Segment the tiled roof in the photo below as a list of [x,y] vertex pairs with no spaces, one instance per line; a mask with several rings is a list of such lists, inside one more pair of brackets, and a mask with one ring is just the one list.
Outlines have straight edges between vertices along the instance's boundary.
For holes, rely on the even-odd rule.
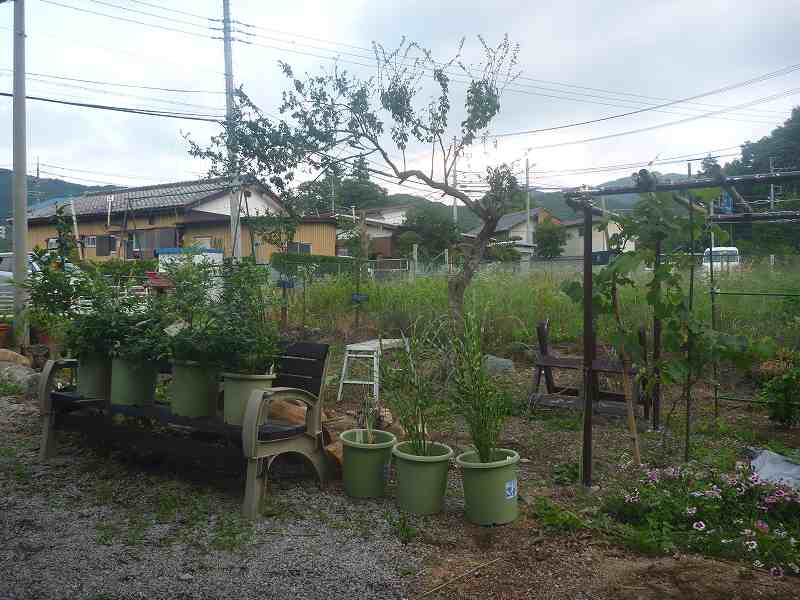
[[[497,233],[506,231],[517,225],[526,221],[526,210],[516,212],[503,215],[499,220],[495,230]],[[536,218],[539,213],[540,208],[532,208],[530,212],[532,220]],[[481,231],[481,226],[467,233],[475,235]]]
[[128,211],[139,211],[189,207],[201,201],[218,195],[226,189],[225,180],[220,178],[171,183],[107,191],[95,192],[78,197],[61,199],[46,206],[30,208],[28,215],[29,220],[46,219],[55,216],[57,206],[68,206],[73,199],[77,216],[98,215],[107,215],[107,195],[113,194],[112,214]]

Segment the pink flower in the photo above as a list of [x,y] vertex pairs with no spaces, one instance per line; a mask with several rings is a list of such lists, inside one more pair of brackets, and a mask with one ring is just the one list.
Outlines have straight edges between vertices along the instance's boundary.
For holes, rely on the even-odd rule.
[[779,566],[775,566],[770,569],[770,574],[774,577],[780,578],[784,576],[784,573],[783,569]]
[[769,531],[769,526],[766,522],[759,520],[754,524],[756,528],[763,533],[768,533]]
[[704,531],[706,528],[705,522],[700,521],[693,523],[693,528],[698,531]]
[[756,484],[760,483],[760,478],[758,474],[756,473],[752,473],[748,478],[751,483]]

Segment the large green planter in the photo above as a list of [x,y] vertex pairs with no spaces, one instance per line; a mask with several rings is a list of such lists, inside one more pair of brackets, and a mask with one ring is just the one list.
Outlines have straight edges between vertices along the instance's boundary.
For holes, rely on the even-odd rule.
[[495,449],[492,462],[481,463],[476,452],[471,451],[460,454],[456,459],[457,464],[462,467],[465,508],[466,517],[470,522],[480,525],[498,525],[514,521],[518,515],[517,475],[519,456],[517,452],[507,449]]
[[80,357],[77,375],[77,390],[79,394],[85,397],[98,398],[106,398],[110,390],[111,375],[112,371],[111,359],[105,356],[96,354],[91,354]]
[[218,371],[196,362],[190,361],[174,361],[172,369],[172,380],[170,386],[170,399],[171,411],[176,415],[188,417],[208,417],[215,416],[217,411],[217,400],[219,388],[218,381]]
[[389,432],[378,430],[372,430],[372,443],[368,443],[367,429],[352,429],[342,432],[339,437],[343,445],[343,478],[345,490],[348,496],[359,498],[376,498],[384,495],[388,469],[391,458],[391,449],[397,441],[395,435]]
[[272,388],[272,383],[276,376],[275,374],[258,375],[229,373],[222,373],[224,381],[224,419],[227,424],[241,425],[248,400],[251,396],[253,391]]
[[153,405],[158,372],[157,367],[153,362],[137,362],[114,358],[112,362],[111,391],[111,403],[118,405],[146,406]]
[[411,442],[403,442],[394,446],[392,453],[395,458],[395,465],[397,485],[397,501],[402,510],[420,515],[430,515],[441,511],[447,482],[449,461],[454,451],[446,445],[432,442],[427,443],[428,455],[422,456],[410,454]]

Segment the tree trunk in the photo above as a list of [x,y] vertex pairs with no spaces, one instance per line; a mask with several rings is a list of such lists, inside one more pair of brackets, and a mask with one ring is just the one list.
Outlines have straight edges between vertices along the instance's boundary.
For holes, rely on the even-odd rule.
[[482,228],[472,242],[463,246],[464,260],[463,268],[454,275],[448,278],[448,304],[452,321],[460,330],[463,323],[464,297],[466,290],[480,267],[480,263],[485,253],[488,244],[496,228],[498,220],[495,216],[484,221]]

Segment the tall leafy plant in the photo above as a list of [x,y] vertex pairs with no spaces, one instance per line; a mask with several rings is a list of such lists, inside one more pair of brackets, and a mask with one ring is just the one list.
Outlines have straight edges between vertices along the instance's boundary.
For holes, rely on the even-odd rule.
[[484,463],[492,461],[502,427],[510,414],[510,402],[507,396],[499,390],[492,380],[486,368],[483,343],[483,330],[478,317],[471,313],[464,313],[463,331],[452,334],[451,357],[453,361],[451,396],[455,409],[465,420],[474,446],[480,461]]
[[383,397],[405,431],[412,455],[427,456],[431,430],[437,429],[449,416],[448,406],[442,385],[438,384],[435,371],[440,363],[440,353],[435,344],[435,331],[423,331],[421,327],[416,326],[409,337],[404,337],[405,346],[399,351],[395,365],[387,360],[381,361],[381,378]]

